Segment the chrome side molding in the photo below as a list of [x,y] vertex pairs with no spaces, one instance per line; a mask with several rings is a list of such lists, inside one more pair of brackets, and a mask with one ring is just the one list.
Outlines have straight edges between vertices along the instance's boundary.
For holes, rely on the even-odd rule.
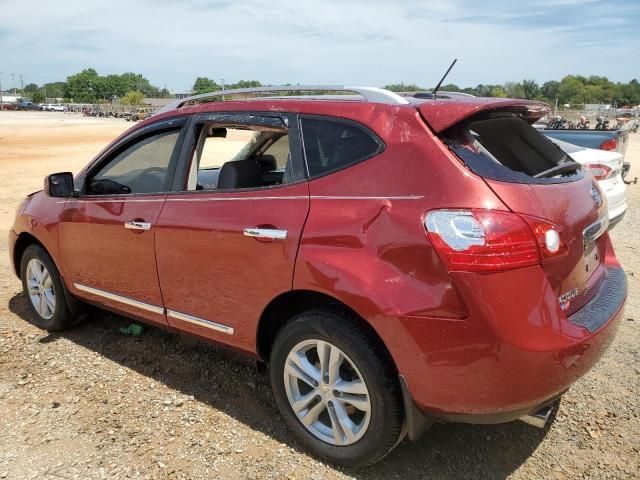
[[175,319],[187,322],[221,332],[227,334],[232,335],[234,332],[234,328],[221,324],[211,321],[203,319],[186,314],[171,310],[167,309],[167,316]]
[[84,285],[75,282],[73,286],[79,290],[117,302],[162,315],[164,314],[164,308],[119,295],[106,291]]
[[278,240],[283,240],[287,238],[287,230],[274,229],[260,228],[244,228],[244,236],[259,238]]
[[234,328],[218,323],[175,311],[136,300],[99,289],[91,287],[78,283],[74,283],[74,287],[81,291],[85,292],[127,305],[161,315],[165,314],[169,317],[179,320],[202,326],[216,331],[231,335],[234,334]]

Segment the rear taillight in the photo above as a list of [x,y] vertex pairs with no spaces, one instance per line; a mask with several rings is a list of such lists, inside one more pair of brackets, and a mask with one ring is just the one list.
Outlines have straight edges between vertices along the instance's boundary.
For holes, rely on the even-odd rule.
[[429,212],[426,216],[425,223],[429,238],[450,271],[464,271],[485,272],[506,270],[530,266],[566,255],[567,246],[561,230],[555,225],[535,217],[523,216],[509,212],[490,210],[438,210]]
[[614,138],[605,141],[601,143],[600,148],[601,150],[614,151],[617,149],[617,140]]
[[597,180],[604,180],[611,176],[613,170],[609,167],[605,165],[593,164],[585,165],[581,168],[587,171]]
[[545,262],[565,257],[568,252],[568,245],[562,229],[556,225],[540,218],[526,215],[520,215],[527,223],[536,238],[539,249],[542,262]]

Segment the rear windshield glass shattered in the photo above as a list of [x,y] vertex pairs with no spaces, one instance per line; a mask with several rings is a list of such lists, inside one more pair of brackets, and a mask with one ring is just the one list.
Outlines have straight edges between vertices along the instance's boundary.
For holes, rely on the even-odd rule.
[[475,173],[484,177],[503,181],[523,183],[557,183],[576,180],[582,177],[579,164],[573,160],[556,145],[538,132],[523,119],[513,114],[495,114],[479,118],[454,127],[445,132],[445,140],[450,149]]

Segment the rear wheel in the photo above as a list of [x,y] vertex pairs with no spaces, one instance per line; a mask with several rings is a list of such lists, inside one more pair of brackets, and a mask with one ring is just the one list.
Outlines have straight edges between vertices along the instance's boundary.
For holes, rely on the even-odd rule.
[[403,420],[401,396],[393,367],[374,342],[347,317],[330,311],[312,311],[297,316],[280,331],[274,343],[271,356],[270,377],[277,405],[290,429],[307,448],[317,455],[337,464],[352,467],[370,465],[380,460],[397,444],[402,432]]
[[58,270],[48,253],[38,245],[30,245],[23,253],[21,261],[21,276],[23,287],[33,319],[33,323],[37,326],[50,331],[61,330],[79,322],[78,318],[73,316],[69,308],[66,293]]

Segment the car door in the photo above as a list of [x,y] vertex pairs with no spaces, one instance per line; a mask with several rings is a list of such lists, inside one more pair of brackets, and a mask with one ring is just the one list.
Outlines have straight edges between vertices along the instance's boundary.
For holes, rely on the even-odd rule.
[[169,325],[249,351],[255,351],[255,336],[258,319],[269,302],[280,294],[291,289],[295,259],[303,226],[309,209],[309,194],[303,166],[302,151],[296,120],[290,116],[274,113],[218,113],[196,117],[183,151],[182,176],[176,175],[175,192],[169,194],[158,222],[156,234],[156,253],[159,277]]
[[65,269],[71,277],[70,288],[76,295],[134,316],[140,316],[158,323],[166,324],[155,260],[155,238],[156,224],[174,175],[186,122],[185,118],[176,120],[162,121],[138,130],[118,143],[101,157],[78,179],[79,197],[67,201],[59,231],[59,244]]

